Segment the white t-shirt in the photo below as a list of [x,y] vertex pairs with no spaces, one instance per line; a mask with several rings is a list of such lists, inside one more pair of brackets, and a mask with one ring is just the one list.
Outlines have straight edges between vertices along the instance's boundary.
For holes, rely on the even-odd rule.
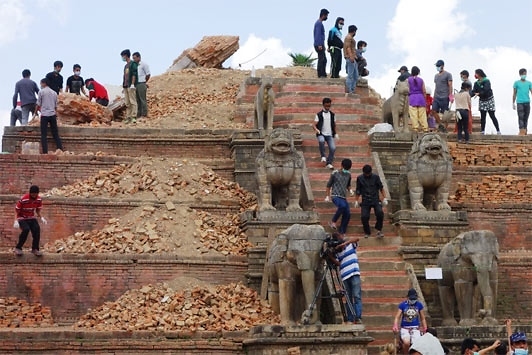
[[[323,124],[321,130],[321,134],[325,136],[332,136],[331,119],[330,111],[328,112],[322,111],[323,119]],[[319,122],[318,114],[317,116],[316,114],[315,121],[315,122]]]
[[150,70],[148,64],[142,61],[141,61],[138,66],[138,82],[141,83],[146,82],[146,77],[147,75],[151,75]]

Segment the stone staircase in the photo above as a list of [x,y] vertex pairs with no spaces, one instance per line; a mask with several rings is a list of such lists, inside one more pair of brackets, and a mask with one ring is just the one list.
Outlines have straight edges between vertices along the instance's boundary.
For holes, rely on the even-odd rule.
[[[332,111],[336,113],[337,131],[340,137],[337,143],[335,168],[339,168],[343,157],[353,160],[352,175],[354,189],[356,176],[360,174],[363,165],[370,164],[375,167],[371,155],[367,131],[375,124],[380,122],[380,111],[369,95],[369,88],[361,86],[357,87],[357,94],[346,96],[344,92],[344,81],[331,79],[317,80],[295,79],[280,87],[276,95],[274,126],[298,129],[302,137],[302,148],[305,158],[315,201],[315,209],[319,213],[321,225],[328,226],[336,207],[331,203],[324,202],[326,184],[331,172],[320,161],[317,141],[311,125],[315,115],[320,110],[323,97],[330,97],[332,101]],[[379,240],[375,238],[364,239],[360,218],[360,209],[351,208],[352,215],[348,231],[348,236],[360,236],[360,240],[358,252],[362,274],[363,322],[368,332],[375,340],[368,349],[370,354],[377,353],[382,345],[393,341],[392,324],[397,305],[403,299],[410,284],[405,271],[405,265],[397,250],[402,240],[396,236],[389,219],[385,217],[384,232],[386,237]],[[373,215],[369,225],[376,223]]]

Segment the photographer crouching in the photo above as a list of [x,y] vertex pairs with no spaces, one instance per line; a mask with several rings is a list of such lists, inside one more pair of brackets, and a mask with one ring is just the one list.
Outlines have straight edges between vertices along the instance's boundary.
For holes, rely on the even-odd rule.
[[360,272],[357,254],[357,250],[359,237],[345,237],[335,231],[331,236],[329,242],[326,238],[327,250],[327,258],[340,268],[340,276],[343,283],[346,294],[347,302],[346,306],[348,323],[358,324],[362,324],[361,278],[360,280]]

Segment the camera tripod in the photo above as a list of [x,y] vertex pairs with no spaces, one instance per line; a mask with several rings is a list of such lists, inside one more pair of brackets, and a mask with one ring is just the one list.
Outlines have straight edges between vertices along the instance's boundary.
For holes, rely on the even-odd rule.
[[[344,322],[348,319],[347,306],[351,314],[355,315],[354,307],[349,297],[348,297],[338,271],[336,267],[329,257],[330,250],[324,249],[321,253],[323,260],[323,269],[322,276],[315,291],[312,301],[308,308],[302,313],[301,324],[309,325],[317,304],[318,298],[338,298]],[[328,269],[332,282],[333,289],[330,296],[322,296],[321,294],[323,286],[327,276],[327,271]],[[345,305],[341,298],[345,298],[346,302]]]

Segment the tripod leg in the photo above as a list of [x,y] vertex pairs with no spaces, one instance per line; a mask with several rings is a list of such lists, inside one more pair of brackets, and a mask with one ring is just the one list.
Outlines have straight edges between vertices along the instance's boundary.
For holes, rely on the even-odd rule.
[[328,264],[324,263],[324,267],[323,269],[322,276],[314,293],[312,301],[310,304],[308,309],[303,312],[301,319],[301,323],[306,325],[310,324],[311,320],[317,317],[317,316],[318,315],[314,316],[314,310],[319,296],[320,297],[321,297],[321,293],[322,287],[326,277],[326,271],[327,265]]
[[330,269],[331,276],[337,283],[345,299],[345,304],[342,302],[340,302],[344,319],[344,321],[349,321],[349,313],[355,317],[355,310],[344,283],[341,279],[340,275],[337,269]]

